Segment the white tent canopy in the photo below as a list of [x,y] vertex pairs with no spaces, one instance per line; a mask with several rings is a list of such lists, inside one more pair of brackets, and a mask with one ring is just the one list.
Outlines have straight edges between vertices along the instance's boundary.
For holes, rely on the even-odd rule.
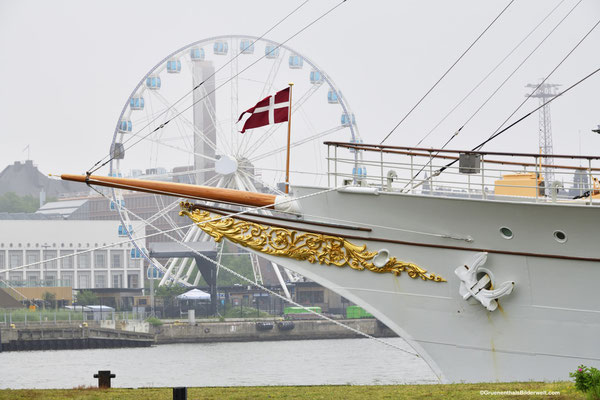
[[178,296],[177,297],[178,299],[183,300],[210,300],[210,294],[198,289],[193,289],[189,291]]

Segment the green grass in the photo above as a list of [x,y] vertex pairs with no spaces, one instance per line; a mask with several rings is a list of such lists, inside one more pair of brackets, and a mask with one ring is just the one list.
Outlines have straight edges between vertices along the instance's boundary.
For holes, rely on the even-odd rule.
[[261,310],[257,310],[256,308],[243,306],[243,307],[227,305],[224,310],[220,310],[222,316],[226,318],[257,318],[270,317],[270,314]]
[[[487,398],[492,399],[585,399],[585,396],[576,390],[572,382],[555,382],[551,383],[529,382],[509,383],[463,384],[443,385],[406,385],[372,386],[303,386],[227,387],[188,388],[188,399],[204,399],[208,400],[227,399],[241,400],[250,399],[294,399],[327,400],[404,399],[408,400],[443,399],[466,400]],[[68,390],[0,390],[0,399],[22,400],[29,399],[47,399],[51,400],[68,399],[103,400],[108,399],[131,400],[137,399],[162,400],[172,399],[172,388],[151,388],[129,389],[117,388],[102,390],[91,388],[76,388]],[[482,395],[481,390],[494,391],[545,391],[560,392],[560,395]]]

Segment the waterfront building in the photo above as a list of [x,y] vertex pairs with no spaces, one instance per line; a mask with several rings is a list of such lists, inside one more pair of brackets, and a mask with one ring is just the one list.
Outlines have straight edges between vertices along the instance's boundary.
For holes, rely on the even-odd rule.
[[[143,288],[143,259],[131,257],[133,245],[119,234],[120,221],[59,220],[39,219],[18,220],[10,219],[0,219],[0,272],[0,278],[13,287],[49,287],[64,286],[76,289],[107,288]],[[29,267],[11,270],[26,264],[35,264]],[[110,247],[100,248],[99,247],[114,244]],[[91,251],[75,255],[76,252]]]
[[50,198],[68,194],[73,195],[77,193],[85,193],[89,192],[89,188],[83,187],[76,183],[51,179],[46,175],[40,172],[32,160],[27,160],[23,162],[17,161],[14,164],[6,166],[0,173],[0,195],[10,192],[15,193],[20,196],[30,195],[37,198],[39,195],[42,201],[46,196]]

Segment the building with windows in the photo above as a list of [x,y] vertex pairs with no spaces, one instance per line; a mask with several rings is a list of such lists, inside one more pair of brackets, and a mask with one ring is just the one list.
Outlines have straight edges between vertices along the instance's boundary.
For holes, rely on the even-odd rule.
[[[19,220],[0,219],[0,278],[14,288],[23,287],[63,286],[75,289],[108,288],[143,288],[143,260],[127,238],[119,235],[120,221],[60,220],[39,219]],[[24,268],[17,268],[27,264],[34,264]]]

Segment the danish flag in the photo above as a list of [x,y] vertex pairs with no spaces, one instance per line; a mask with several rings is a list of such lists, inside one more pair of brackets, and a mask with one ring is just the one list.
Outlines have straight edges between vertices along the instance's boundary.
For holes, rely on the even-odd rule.
[[242,134],[248,129],[255,128],[271,124],[279,123],[288,121],[289,109],[290,88],[289,87],[276,93],[275,95],[269,96],[260,101],[253,107],[243,112],[240,116],[237,122],[239,122],[245,114],[252,114],[245,122],[241,131]]

